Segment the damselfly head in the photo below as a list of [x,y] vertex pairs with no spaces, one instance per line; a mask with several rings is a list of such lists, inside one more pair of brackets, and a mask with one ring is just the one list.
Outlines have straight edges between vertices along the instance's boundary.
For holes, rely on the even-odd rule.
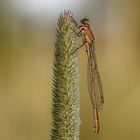
[[86,17],[82,19],[79,21],[83,24],[85,24],[89,23],[89,18]]

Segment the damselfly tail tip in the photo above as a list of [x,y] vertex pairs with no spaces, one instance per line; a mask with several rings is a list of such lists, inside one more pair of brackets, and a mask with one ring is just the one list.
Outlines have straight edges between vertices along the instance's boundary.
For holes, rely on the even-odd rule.
[[99,126],[98,128],[94,127],[93,130],[97,135],[99,132]]
[[100,129],[99,120],[98,118],[96,121],[95,119],[95,122],[93,130],[96,134],[98,134]]

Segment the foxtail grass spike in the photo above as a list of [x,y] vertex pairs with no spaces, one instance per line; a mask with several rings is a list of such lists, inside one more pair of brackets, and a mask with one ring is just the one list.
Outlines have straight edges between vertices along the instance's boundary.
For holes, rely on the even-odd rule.
[[65,11],[64,14],[59,15],[58,24],[58,28],[56,32],[56,39],[54,51],[54,61],[53,74],[52,103],[52,119],[53,117],[51,135],[51,140],[79,140],[80,116],[79,118],[80,103],[79,98],[80,100],[79,89],[79,78],[78,71],[77,58],[76,53],[72,53],[76,48],[76,41],[75,32],[73,31],[76,26],[73,19],[73,14],[69,11]]

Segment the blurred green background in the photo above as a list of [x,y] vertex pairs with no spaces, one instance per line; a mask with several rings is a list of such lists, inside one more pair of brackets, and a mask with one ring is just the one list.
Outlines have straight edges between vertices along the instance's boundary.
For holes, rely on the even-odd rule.
[[101,127],[101,132],[97,135],[92,131],[93,125],[92,110],[87,88],[87,61],[85,47],[78,51],[78,56],[80,76],[80,83],[81,121],[80,140],[133,140],[140,140],[140,80],[140,44],[139,40],[140,32],[140,11],[139,6],[140,2],[137,0],[132,1],[128,0],[64,0],[0,0],[0,140],[50,140],[51,122],[51,98],[53,54],[53,51],[55,39],[55,32],[57,25],[57,20],[59,13],[65,9],[70,9],[73,13],[78,22],[83,16],[88,16],[95,34],[97,52],[98,66],[100,70],[103,85],[105,100],[105,104],[103,109],[100,113]]

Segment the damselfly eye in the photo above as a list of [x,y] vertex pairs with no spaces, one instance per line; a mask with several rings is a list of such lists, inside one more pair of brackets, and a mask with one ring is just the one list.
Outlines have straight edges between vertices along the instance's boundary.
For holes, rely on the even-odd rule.
[[84,24],[90,21],[89,20],[87,17],[86,17],[82,19],[79,21],[83,24]]

